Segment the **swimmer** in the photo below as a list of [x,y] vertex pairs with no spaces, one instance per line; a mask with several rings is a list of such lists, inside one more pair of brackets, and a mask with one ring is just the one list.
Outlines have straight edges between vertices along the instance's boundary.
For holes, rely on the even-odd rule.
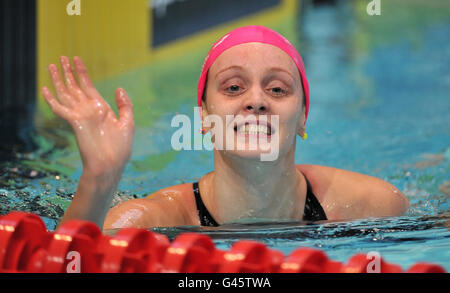
[[[260,160],[261,149],[214,150],[214,170],[200,178],[198,182],[181,184],[165,188],[143,198],[129,200],[110,209],[112,199],[131,154],[134,132],[133,105],[123,88],[118,88],[115,95],[119,116],[118,118],[95,88],[81,59],[74,56],[74,71],[67,56],[60,59],[64,80],[60,75],[55,64],[50,65],[49,70],[56,96],[45,86],[42,90],[44,98],[55,114],[69,122],[73,128],[83,163],[83,171],[74,198],[59,224],[71,219],[80,219],[94,222],[105,229],[131,227],[146,228],[190,225],[197,226],[217,226],[246,219],[281,221],[309,221],[344,220],[402,215],[410,205],[407,199],[394,185],[375,177],[332,167],[295,163],[296,135],[306,138],[306,124],[309,108],[309,87],[301,57],[289,41],[276,32],[262,26],[248,26],[233,30],[214,44],[205,59],[198,85],[198,104],[201,108],[202,122],[209,115],[215,115],[224,119],[228,115],[257,118],[249,124],[258,124],[259,117],[276,115],[279,120],[277,129],[271,129],[270,121],[263,128],[238,127],[226,124],[222,127],[234,127],[234,140],[239,136],[249,137],[255,131],[272,139],[272,135],[278,135],[278,157],[270,162]],[[204,127],[204,132],[212,131],[210,127]],[[75,79],[75,71],[79,81]]]

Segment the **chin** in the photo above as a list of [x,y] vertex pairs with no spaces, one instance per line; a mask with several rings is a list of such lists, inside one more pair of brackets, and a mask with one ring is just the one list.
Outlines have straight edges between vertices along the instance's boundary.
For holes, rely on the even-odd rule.
[[223,150],[225,151],[221,151],[224,155],[232,157],[241,159],[245,161],[252,162],[271,162],[276,161],[279,157],[277,153],[274,155],[270,155],[272,154],[268,151],[264,150]]

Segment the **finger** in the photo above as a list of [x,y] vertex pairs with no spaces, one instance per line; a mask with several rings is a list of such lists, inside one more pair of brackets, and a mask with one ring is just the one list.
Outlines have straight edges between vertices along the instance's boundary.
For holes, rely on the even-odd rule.
[[71,64],[70,63],[70,59],[65,56],[61,56],[60,58],[61,66],[63,70],[64,75],[67,87],[69,91],[73,96],[79,100],[80,100],[86,97],[85,96],[83,92],[78,85],[78,84],[74,76]]
[[68,119],[68,115],[69,110],[58,102],[55,98],[51,92],[47,87],[43,87],[42,89],[42,93],[44,97],[45,100],[55,114],[62,118],[66,119],[67,120]]
[[90,98],[101,98],[100,94],[98,92],[95,88],[87,72],[86,66],[84,64],[80,57],[76,56],[75,55],[74,60],[75,69],[79,79],[81,88],[87,95]]
[[57,67],[55,64],[51,64],[48,68],[53,85],[59,99],[63,105],[69,106],[73,105],[73,102],[71,96],[69,92],[62,81]]
[[133,116],[133,105],[130,99],[124,89],[120,88],[118,88],[115,93],[116,101],[119,113],[119,118],[120,122],[126,125],[133,125],[134,123]]

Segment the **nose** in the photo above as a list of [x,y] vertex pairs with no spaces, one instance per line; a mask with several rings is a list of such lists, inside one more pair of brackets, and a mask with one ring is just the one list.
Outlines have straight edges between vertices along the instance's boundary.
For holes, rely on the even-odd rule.
[[265,93],[260,90],[254,90],[245,101],[243,107],[245,112],[247,112],[251,114],[258,114],[265,113],[269,111],[269,104],[264,95],[264,94]]

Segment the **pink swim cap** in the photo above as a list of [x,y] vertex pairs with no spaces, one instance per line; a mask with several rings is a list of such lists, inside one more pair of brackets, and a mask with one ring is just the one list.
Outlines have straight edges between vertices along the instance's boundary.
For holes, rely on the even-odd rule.
[[263,26],[248,26],[235,29],[223,36],[220,40],[213,44],[204,61],[200,77],[198,83],[198,106],[202,108],[202,100],[207,74],[210,67],[217,58],[226,50],[234,46],[245,43],[256,42],[269,44],[278,47],[288,54],[294,61],[299,71],[303,87],[305,98],[305,123],[308,115],[309,107],[309,85],[306,76],[303,62],[300,55],[292,44],[288,40],[278,33],[270,29]]

